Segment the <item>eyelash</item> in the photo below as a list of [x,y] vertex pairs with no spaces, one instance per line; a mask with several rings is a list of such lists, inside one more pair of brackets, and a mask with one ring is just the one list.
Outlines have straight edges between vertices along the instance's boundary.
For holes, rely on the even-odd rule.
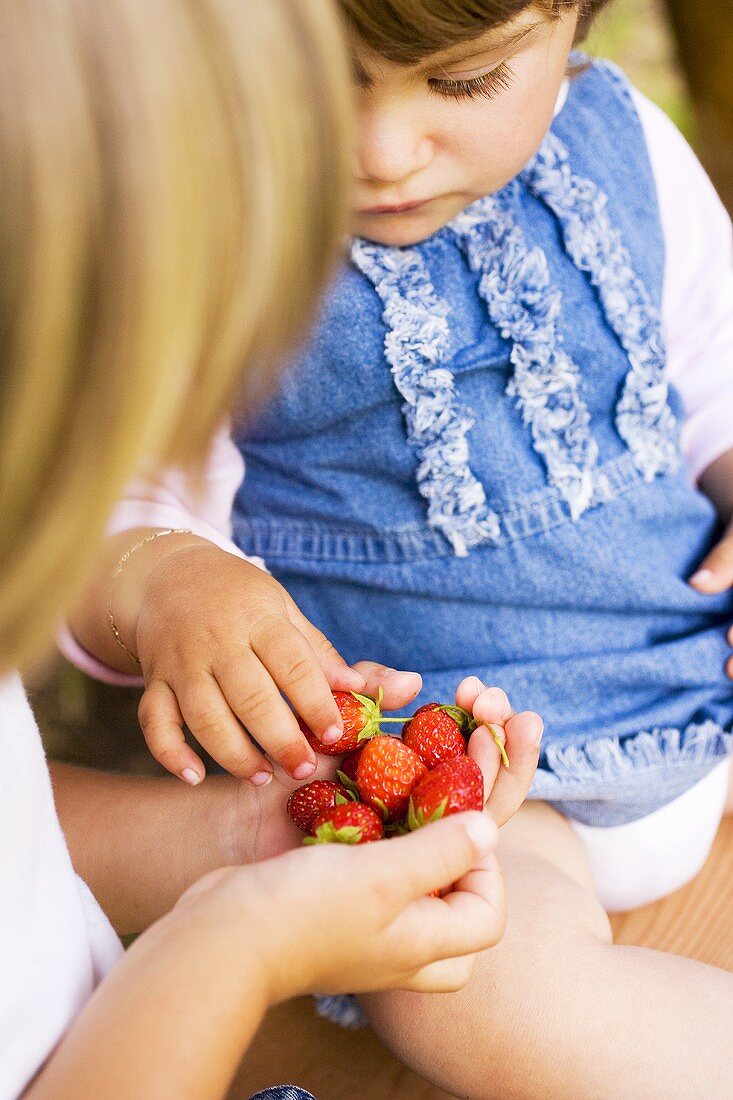
[[514,74],[508,64],[502,62],[494,69],[478,77],[467,80],[451,80],[432,78],[429,83],[430,89],[444,98],[449,99],[470,99],[481,97],[489,99],[493,98],[510,87]]

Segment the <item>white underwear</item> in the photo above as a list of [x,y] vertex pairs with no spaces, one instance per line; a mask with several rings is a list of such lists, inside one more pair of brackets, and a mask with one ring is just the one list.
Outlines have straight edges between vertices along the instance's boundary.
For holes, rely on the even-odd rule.
[[590,863],[600,901],[608,912],[625,911],[640,907],[662,898],[686,884],[701,870],[709,855],[724,812],[731,760],[724,760],[698,783],[671,802],[648,815],[630,823],[607,827],[590,826],[569,819],[570,824],[584,844]]

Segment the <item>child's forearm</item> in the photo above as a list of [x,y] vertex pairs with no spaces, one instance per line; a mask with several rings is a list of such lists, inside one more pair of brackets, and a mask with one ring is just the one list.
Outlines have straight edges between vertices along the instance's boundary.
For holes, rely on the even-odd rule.
[[80,1097],[128,1100],[129,1096],[154,1097],[159,1100],[215,1100],[225,1095],[237,1067],[268,1006],[266,964],[255,947],[243,956],[241,928],[235,936],[225,920],[191,918],[176,911],[138,940],[89,1002],[26,1094],[26,1100],[76,1100]]
[[[193,534],[172,534],[140,544],[158,529],[152,528],[136,528],[111,537],[107,540],[102,557],[79,603],[69,618],[69,625],[75,637],[83,648],[100,662],[120,672],[136,674],[140,672],[139,666],[119,643],[109,623],[108,602],[110,598],[115,625],[123,642],[134,653],[136,625],[149,576],[158,564],[183,546],[210,545],[205,539]],[[137,546],[118,573],[118,565],[123,554]]]
[[[250,822],[259,822],[262,816],[285,820],[284,808],[259,803],[274,801],[277,790],[261,792],[228,777],[214,777],[196,790],[174,780],[106,774],[59,763],[50,764],[56,804],[75,870],[87,883],[119,934],[139,932],[168,911],[186,889],[203,874],[221,866],[249,862],[262,855],[272,855],[276,846],[256,848],[257,830]],[[288,836],[283,837],[281,850],[288,846]]]
[[722,454],[713,462],[708,467],[700,478],[700,488],[715,506],[722,521],[727,526],[733,518],[733,448]]

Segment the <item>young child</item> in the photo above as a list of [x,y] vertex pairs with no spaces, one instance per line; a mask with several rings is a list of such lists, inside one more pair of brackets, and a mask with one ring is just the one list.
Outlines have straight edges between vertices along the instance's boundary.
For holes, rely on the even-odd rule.
[[[530,803],[504,830],[501,849],[511,903],[508,933],[465,991],[449,1001],[400,993],[366,999],[367,1011],[383,1038],[413,1067],[451,1093],[472,1096],[727,1096],[733,1071],[733,977],[694,962],[612,945],[604,911],[641,905],[687,882],[705,861],[726,803],[733,721],[729,627],[733,618],[733,288],[730,223],[692,152],[667,120],[609,64],[585,64],[570,53],[601,4],[497,0],[341,0],[353,37],[361,121],[352,260],[331,290],[310,341],[263,415],[222,442],[209,484],[235,501],[224,523],[213,504],[195,520],[181,480],[129,502],[117,515],[113,544],[112,563],[149,528],[188,528],[137,551],[111,584],[104,568],[72,626],[84,649],[123,672],[135,669],[101,615],[109,591],[120,639],[142,664],[146,685],[142,716],[149,745],[174,771],[201,778],[201,762],[181,742],[182,715],[221,762],[266,783],[270,766],[242,733],[240,723],[293,774],[314,769],[277,689],[329,739],[337,736],[324,688],[346,682],[345,659],[364,653],[423,672],[425,699],[446,697],[463,674],[474,673],[542,714],[547,732]],[[233,549],[221,534],[229,520],[238,553],[262,558],[279,582],[202,541]],[[304,615],[337,647],[335,656]]]

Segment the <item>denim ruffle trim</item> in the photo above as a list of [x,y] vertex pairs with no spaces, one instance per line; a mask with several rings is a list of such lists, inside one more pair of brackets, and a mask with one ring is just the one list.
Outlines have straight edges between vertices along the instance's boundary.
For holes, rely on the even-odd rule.
[[658,474],[677,469],[678,457],[676,420],[668,404],[668,389],[665,377],[665,353],[660,316],[644,284],[633,271],[630,255],[618,230],[613,227],[607,209],[608,198],[593,181],[573,175],[570,168],[568,150],[551,131],[521,177],[528,186],[554,213],[560,223],[566,250],[577,268],[586,273],[597,292],[607,320],[629,357],[631,365],[616,412],[616,428],[634,457],[638,469],[647,482]]
[[410,443],[418,453],[417,481],[420,492],[428,503],[428,524],[442,532],[458,556],[466,556],[468,547],[497,540],[500,527],[496,515],[487,507],[484,489],[469,467],[467,435],[474,422],[470,412],[458,409],[453,374],[439,363],[447,356],[449,330],[447,320],[449,305],[436,294],[419,251],[408,249],[392,249],[358,240],[353,243],[351,255],[355,265],[371,280],[384,305],[383,318],[389,329],[385,341],[385,355],[391,367],[396,388],[405,400],[403,408]]
[[[733,731],[726,731],[713,720],[689,724],[684,728],[655,728],[624,737],[589,740],[580,744],[549,745],[544,749],[531,791],[531,797],[552,800],[603,799],[612,790],[615,798],[638,791],[641,785],[649,786],[649,772],[669,771],[672,779],[682,763],[695,782],[694,769],[714,765],[733,753]],[[654,781],[658,787],[658,774]]]
[[[480,273],[479,289],[491,319],[504,338],[512,341],[513,376],[507,391],[517,399],[534,446],[546,465],[549,480],[567,503],[573,520],[601,499],[595,473],[599,450],[590,430],[590,415],[582,396],[581,372],[563,349],[556,322],[562,306],[562,292],[552,287],[547,259],[541,248],[529,248],[514,213],[520,187],[527,187],[557,218],[568,255],[596,289],[606,319],[629,357],[630,367],[616,411],[616,426],[642,477],[649,480],[678,466],[677,423],[669,406],[660,316],[645,286],[632,269],[630,254],[608,216],[606,194],[591,180],[572,174],[565,145],[551,131],[521,176],[494,196],[484,197],[461,213],[445,230],[454,234],[472,269]],[[352,244],[352,261],[371,281],[384,305],[383,318],[388,327],[384,349],[397,388],[402,396],[409,441],[418,453],[417,483],[428,504],[428,523],[443,534],[458,556],[481,544],[496,544],[500,520],[487,503],[485,491],[471,469],[467,436],[474,422],[468,411],[459,409],[452,372],[444,365],[449,353],[449,305],[435,292],[420,247],[398,249],[358,240]]]
[[560,290],[551,288],[547,259],[541,248],[528,249],[523,231],[515,221],[512,208],[516,185],[511,185],[498,194],[479,200],[450,223],[473,271],[480,272],[479,291],[486,304],[489,316],[503,338],[513,341],[509,359],[515,371],[506,392],[517,399],[525,425],[530,429],[533,445],[546,464],[549,480],[566,501],[575,520],[589,507],[593,492],[593,470],[599,451],[590,431],[590,414],[582,398],[580,371],[563,349],[555,323],[563,304]]

